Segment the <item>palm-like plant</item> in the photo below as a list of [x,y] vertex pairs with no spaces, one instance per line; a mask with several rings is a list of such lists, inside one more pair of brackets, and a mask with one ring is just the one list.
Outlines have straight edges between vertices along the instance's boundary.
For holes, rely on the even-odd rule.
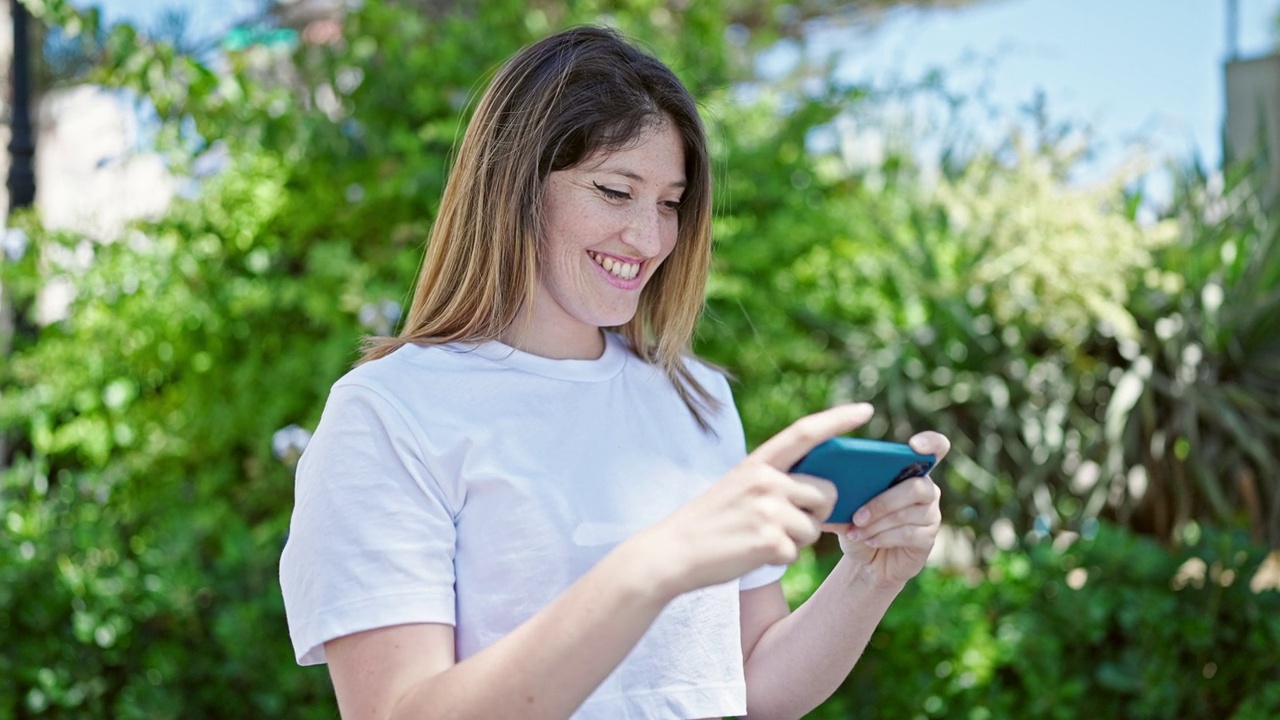
[[1250,526],[1256,539],[1280,548],[1280,322],[1280,227],[1276,212],[1267,210],[1240,170],[1218,194],[1200,171],[1189,172],[1173,206],[1180,208],[1181,240],[1159,251],[1157,267],[1134,292],[1130,306],[1142,329],[1137,346],[1121,350],[1131,359],[1107,410],[1108,468],[1111,480],[1094,491],[1108,494],[1118,519],[1167,538],[1189,519]]

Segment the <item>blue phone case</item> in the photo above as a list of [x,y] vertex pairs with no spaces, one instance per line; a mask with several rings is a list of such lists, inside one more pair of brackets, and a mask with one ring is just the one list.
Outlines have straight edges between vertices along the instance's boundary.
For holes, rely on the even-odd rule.
[[821,443],[791,468],[791,472],[806,474],[826,479],[835,484],[838,493],[837,500],[827,523],[850,523],[854,513],[879,493],[906,479],[926,475],[937,461],[934,456],[917,453],[906,444],[858,438],[839,437]]

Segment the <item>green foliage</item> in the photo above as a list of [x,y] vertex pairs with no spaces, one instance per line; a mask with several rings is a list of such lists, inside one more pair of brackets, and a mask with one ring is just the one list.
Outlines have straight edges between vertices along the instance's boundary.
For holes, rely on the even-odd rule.
[[[1058,718],[1069,720],[1086,717],[1173,718],[1204,717],[1259,720],[1280,714],[1280,681],[1273,672],[1280,660],[1280,596],[1273,567],[1262,569],[1267,553],[1240,534],[1192,530],[1184,548],[1175,551],[1105,523],[1095,538],[1067,544],[1037,543],[1024,551],[996,553],[983,574],[955,573],[929,568],[900,595],[877,630],[864,657],[838,694],[810,717],[869,720],[875,718]],[[797,603],[825,572],[824,563],[809,558],[792,572],[791,600]],[[1256,591],[1249,586],[1260,570],[1272,573],[1269,588]]]
[[1009,522],[1016,537],[1035,537],[1109,516],[1174,543],[1179,526],[1190,519],[1252,528],[1256,539],[1280,548],[1280,470],[1270,449],[1277,446],[1280,275],[1274,220],[1234,170],[1224,191],[1193,170],[1173,169],[1182,187],[1168,218],[1143,226],[1135,217],[1142,198],[1126,190],[1134,172],[1124,170],[1098,186],[1082,188],[1067,181],[1084,149],[1069,132],[1038,117],[1031,135],[1015,129],[1004,147],[949,154],[942,177],[928,180],[907,148],[893,151],[874,167],[856,167],[840,152],[806,153],[802,137],[840,115],[872,128],[877,95],[833,87],[817,95],[806,90],[768,89],[755,107],[725,109],[736,119],[720,140],[734,167],[721,185],[725,205],[717,224],[717,261],[698,349],[738,374],[739,403],[750,439],[758,443],[792,418],[840,401],[870,400],[879,412],[865,433],[904,441],[915,430],[934,428],[951,438],[955,450],[937,476],[948,494],[943,506],[950,522],[966,527],[985,553],[993,526]]
[[[212,181],[199,203],[181,203],[164,222],[95,249],[93,265],[76,277],[77,296],[71,318],[42,330],[36,344],[21,349],[4,369],[5,399],[0,421],[26,430],[18,461],[1,476],[10,531],[0,543],[4,592],[0,600],[0,619],[24,643],[0,660],[0,673],[15,680],[0,690],[0,716],[46,710],[86,717],[278,716],[286,706],[330,699],[322,670],[278,671],[290,656],[245,640],[283,621],[275,568],[292,492],[288,469],[271,457],[272,431],[293,419],[308,419],[327,388],[322,372],[335,373],[349,361],[355,325],[340,301],[361,278],[323,246],[313,249],[305,278],[272,264],[268,228],[284,200],[280,167],[262,163],[230,170]],[[286,347],[276,330],[284,322],[309,340]]]
[[1103,423],[1117,367],[1127,362],[1115,352],[1116,336],[1135,341],[1140,321],[1131,315],[1129,288],[1176,233],[1172,221],[1143,229],[1133,218],[1121,176],[1098,188],[1076,189],[1065,180],[1078,154],[1051,137],[1028,144],[1015,134],[1009,147],[959,160],[957,170],[928,185],[909,156],[892,154],[872,170],[854,170],[838,155],[805,154],[800,139],[807,130],[875,99],[835,92],[786,115],[767,105],[757,135],[739,128],[725,138],[735,169],[727,178],[728,206],[718,225],[718,256],[699,348],[738,373],[742,414],[751,440],[760,441],[788,420],[838,401],[871,400],[879,412],[866,434],[901,440],[924,428],[938,429],[952,439],[955,450],[938,477],[950,494],[944,505],[950,522],[969,527],[983,548],[996,521],[1009,520],[1019,536],[1082,523],[1105,510],[1093,492],[1106,452]]
[[1131,358],[1107,413],[1109,466],[1114,474],[1135,478],[1150,490],[1118,507],[1116,514],[1136,526],[1166,537],[1189,519],[1225,525],[1248,525],[1258,539],[1280,548],[1280,466],[1274,449],[1280,446],[1280,228],[1274,212],[1267,212],[1248,184],[1229,174],[1224,188],[1216,193],[1202,177],[1189,172],[1190,180],[1180,191],[1181,240],[1159,251],[1156,264],[1164,273],[1146,272],[1137,287],[1133,305],[1142,322],[1141,333],[1122,352]]

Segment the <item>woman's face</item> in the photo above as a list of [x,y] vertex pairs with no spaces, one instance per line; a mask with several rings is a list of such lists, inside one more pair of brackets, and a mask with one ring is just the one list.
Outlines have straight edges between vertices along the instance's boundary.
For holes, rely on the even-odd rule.
[[596,357],[603,348],[599,328],[626,324],[636,313],[641,291],[675,246],[678,229],[678,209],[686,184],[683,144],[672,121],[652,126],[645,134],[622,150],[592,155],[576,166],[549,174],[543,196],[544,240],[540,248],[538,285],[524,340],[533,352],[556,357]]

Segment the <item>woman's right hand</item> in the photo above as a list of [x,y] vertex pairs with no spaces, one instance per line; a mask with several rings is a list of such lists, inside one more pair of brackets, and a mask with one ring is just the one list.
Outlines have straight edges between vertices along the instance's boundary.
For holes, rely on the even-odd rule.
[[865,424],[872,416],[872,407],[862,403],[840,406],[801,418],[765,442],[712,486],[669,517],[632,538],[646,549],[644,555],[657,561],[671,597],[687,591],[733,580],[763,565],[795,562],[800,548],[816,541],[837,497],[831,482],[810,476],[789,474],[788,470],[819,443]]

